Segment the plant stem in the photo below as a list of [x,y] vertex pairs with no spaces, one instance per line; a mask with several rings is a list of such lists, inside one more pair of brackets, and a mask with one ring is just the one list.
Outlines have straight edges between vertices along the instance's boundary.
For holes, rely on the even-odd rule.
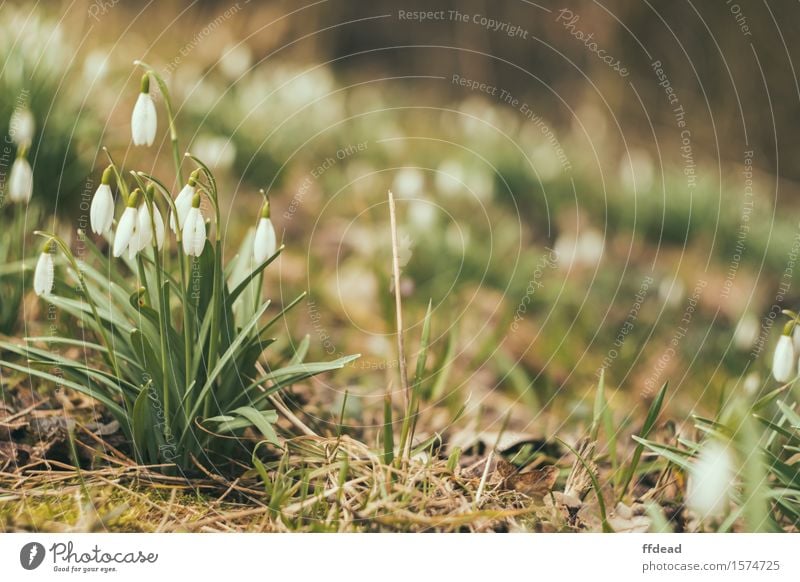
[[388,193],[392,246],[392,259],[395,297],[398,355],[401,384],[405,397],[406,411],[408,415],[411,398],[406,365],[404,346],[402,304],[400,288],[400,278],[399,255],[396,216],[396,208],[393,194],[390,189]]

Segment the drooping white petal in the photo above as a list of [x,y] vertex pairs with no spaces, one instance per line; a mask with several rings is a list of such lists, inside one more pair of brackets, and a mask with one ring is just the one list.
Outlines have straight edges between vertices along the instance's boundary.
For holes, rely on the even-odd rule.
[[119,221],[114,241],[113,252],[113,257],[120,257],[125,250],[129,246],[134,235],[137,221],[137,209],[132,207],[126,207]]
[[276,236],[273,224],[269,218],[262,217],[258,223],[254,239],[254,258],[256,263],[260,264],[273,255],[276,251]]
[[182,240],[184,252],[188,255],[197,257],[201,255],[205,243],[206,237],[205,221],[199,208],[193,208],[189,210],[183,230],[182,234],[183,240]]
[[692,465],[687,485],[687,506],[691,508],[699,518],[718,517],[723,514],[728,505],[734,474],[733,460],[731,452],[727,446],[716,441],[708,441],[701,448],[697,462]]
[[792,336],[794,349],[795,349],[796,353],[800,353],[800,325],[795,325],[794,327]]
[[133,144],[139,146],[143,145],[150,146],[154,142],[157,129],[157,115],[155,105],[149,93],[140,93],[134,107],[131,119],[131,128]]
[[30,201],[32,194],[33,176],[31,167],[27,159],[23,157],[19,157],[13,162],[10,173],[9,180],[9,196],[11,201],[19,203],[26,203]]
[[42,252],[37,262],[34,273],[33,285],[35,293],[40,296],[48,295],[52,290],[54,282],[54,261],[51,252]]
[[147,204],[142,204],[138,209],[135,233],[131,244],[135,247],[135,251],[138,252],[144,249],[151,244],[153,237],[153,230],[151,220],[151,216]]
[[163,218],[158,207],[154,206],[154,212],[155,232],[157,248],[162,250],[163,246],[165,237],[165,227],[164,223]]
[[177,221],[173,211],[172,213],[171,211],[169,220],[171,230],[175,233],[177,233],[179,228],[183,227],[187,215],[192,206],[193,198],[195,194],[196,188],[188,184],[182,188],[175,200],[175,206],[178,214]]
[[91,228],[94,233],[99,235],[108,231],[112,227],[114,212],[114,204],[113,197],[110,186],[106,184],[101,184],[98,188],[93,198],[90,209],[90,220]]
[[773,358],[772,371],[774,378],[779,382],[788,382],[795,374],[795,364],[796,364],[792,337],[785,335],[781,335],[776,346]]

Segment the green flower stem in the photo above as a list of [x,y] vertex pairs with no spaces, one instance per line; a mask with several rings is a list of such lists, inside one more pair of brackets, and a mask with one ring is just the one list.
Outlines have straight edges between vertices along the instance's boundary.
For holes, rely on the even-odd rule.
[[154,68],[145,62],[140,60],[135,60],[134,65],[143,67],[156,81],[164,99],[167,114],[172,148],[173,160],[175,167],[178,184],[183,184],[181,165],[181,157],[179,153],[179,149],[178,138],[171,98],[167,85],[161,76]]
[[[192,381],[191,377],[193,366],[193,346],[192,319],[189,312],[189,305],[187,277],[187,258],[183,250],[181,225],[179,223],[176,234],[177,252],[180,269],[181,291],[181,304],[183,315],[184,352],[185,366],[185,392],[189,391]],[[173,199],[165,185],[151,175],[142,172],[138,172],[139,177],[150,181],[168,204],[173,215],[177,218],[178,213]],[[189,421],[188,415],[185,420],[188,425]]]
[[93,316],[98,327],[107,351],[110,362],[117,378],[122,378],[116,354],[112,343],[109,338],[106,330],[100,318],[95,304],[90,294],[81,270],[74,256],[69,248],[64,241],[55,234],[44,231],[34,231],[35,235],[44,237],[55,243],[60,248],[75,272],[82,290],[92,311]]
[[118,188],[122,195],[122,199],[126,201],[129,197],[129,189],[120,172],[110,153],[106,147],[102,147],[105,153],[109,160],[109,164],[114,172]]
[[[221,234],[221,216],[218,195],[217,183],[210,169],[197,157],[189,153],[185,154],[196,163],[206,177],[209,183],[208,187],[198,182],[198,187],[206,193],[214,206],[215,218],[215,243],[214,264],[212,288],[212,308],[209,344],[208,370],[213,370],[216,365],[220,330],[219,316],[222,309],[222,285],[224,285],[223,276]],[[209,417],[211,398],[206,397],[203,405],[204,417]]]

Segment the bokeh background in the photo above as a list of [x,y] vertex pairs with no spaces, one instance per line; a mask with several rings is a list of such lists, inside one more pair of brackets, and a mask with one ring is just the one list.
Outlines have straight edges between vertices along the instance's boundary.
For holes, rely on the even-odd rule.
[[[140,150],[130,146],[129,119],[140,81],[132,60],[145,59],[166,77],[176,102],[182,146],[211,164],[223,185],[226,247],[232,256],[254,225],[264,187],[271,196],[274,222],[288,249],[268,276],[266,290],[280,304],[307,290],[309,300],[284,323],[296,338],[310,333],[315,358],[359,352],[363,358],[336,377],[314,382],[313,396],[296,394],[327,420],[349,390],[348,422],[368,426],[396,370],[387,189],[398,195],[406,330],[413,353],[426,307],[432,301],[436,376],[425,379],[430,405],[458,409],[469,396],[468,414],[489,426],[510,412],[513,429],[550,435],[564,425],[581,426],[591,417],[591,389],[604,369],[611,400],[619,407],[643,411],[662,382],[670,380],[669,410],[680,419],[714,409],[736,392],[769,390],[768,364],[781,308],[797,305],[797,196],[800,86],[796,74],[800,9],[796,3],[739,2],[436,2],[237,2],[6,2],[0,9],[0,133],[7,134],[11,112],[24,101],[38,123],[30,156],[35,178],[29,230],[47,224],[68,237],[87,215],[89,197],[105,164],[104,145],[122,164],[173,179],[165,116],[155,148]],[[33,321],[37,306],[28,303],[24,317]],[[4,183],[10,161],[2,162]]]

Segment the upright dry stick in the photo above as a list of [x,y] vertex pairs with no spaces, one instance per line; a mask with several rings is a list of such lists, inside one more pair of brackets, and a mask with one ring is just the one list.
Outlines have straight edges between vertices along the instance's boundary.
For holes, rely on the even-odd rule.
[[408,414],[408,410],[410,402],[410,389],[408,381],[404,348],[402,306],[400,291],[400,275],[398,242],[396,218],[396,208],[393,193],[389,189],[388,194],[392,243],[392,256],[396,310],[398,355],[401,383],[405,397],[405,406]]

